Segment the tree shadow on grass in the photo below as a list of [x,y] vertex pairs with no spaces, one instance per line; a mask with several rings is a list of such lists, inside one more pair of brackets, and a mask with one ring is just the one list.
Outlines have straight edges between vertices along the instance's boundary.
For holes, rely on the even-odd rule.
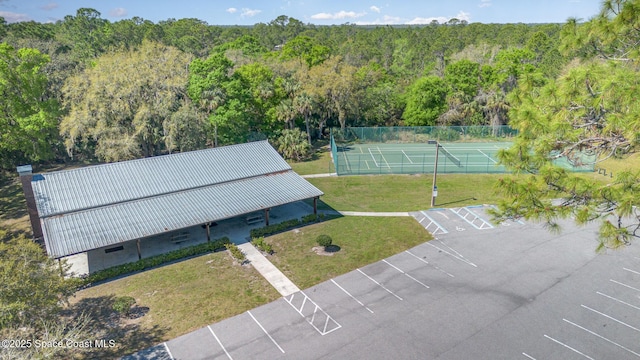
[[[143,316],[150,310],[145,307],[136,306],[132,307],[130,314],[135,316],[122,316],[112,308],[117,297],[112,295],[89,298],[85,298],[70,306],[63,312],[63,316],[79,316],[83,313],[91,319],[89,324],[93,338],[88,340],[106,340],[105,347],[94,347],[87,350],[81,358],[88,359],[108,359],[119,358],[143,349],[149,348],[161,342],[169,329],[168,327],[157,325],[151,327],[141,326],[135,319]],[[114,340],[110,345],[109,340]]]

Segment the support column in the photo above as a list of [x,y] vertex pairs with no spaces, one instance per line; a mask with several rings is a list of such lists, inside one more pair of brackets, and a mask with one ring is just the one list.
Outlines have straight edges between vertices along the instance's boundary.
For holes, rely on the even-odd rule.
[[314,215],[317,215],[317,204],[319,197],[314,197],[313,200],[313,207]]
[[264,210],[265,214],[265,225],[268,226],[269,226],[269,214],[270,208],[268,208]]
[[209,222],[205,224],[206,226],[207,242],[210,242],[210,227],[211,223]]
[[137,239],[136,241],[137,247],[138,259],[141,260],[141,252],[140,239]]

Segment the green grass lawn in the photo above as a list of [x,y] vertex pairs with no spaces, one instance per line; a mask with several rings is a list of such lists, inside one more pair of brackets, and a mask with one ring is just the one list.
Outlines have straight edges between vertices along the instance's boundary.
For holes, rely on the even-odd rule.
[[[430,209],[431,197],[432,177],[428,175],[386,175],[384,176],[351,176],[306,179],[324,192],[321,204],[324,208],[330,207],[337,210],[348,211],[412,211]],[[454,207],[487,203],[495,203],[498,199],[494,189],[496,181],[504,175],[478,175],[447,174],[437,176],[438,195],[435,206]]]
[[288,161],[293,170],[300,175],[315,174],[325,173],[329,173],[336,172],[331,159],[331,154],[327,146],[318,147],[312,159],[305,161],[298,162]]
[[158,342],[170,339],[277,299],[281,295],[252,267],[233,264],[233,260],[227,251],[209,254],[136,274],[89,288],[78,292],[73,300],[73,304],[100,302],[95,299],[129,295],[135,298],[138,306],[146,306],[150,311],[140,319],[140,328],[145,329],[162,329],[159,335],[149,343],[131,344],[137,348],[124,349],[121,355],[153,345]]
[[[273,245],[275,254],[268,258],[275,265],[300,288],[304,289],[403,251],[431,239],[431,235],[420,226],[412,217],[341,217],[335,219],[279,234],[266,238],[267,242]],[[315,240],[319,234],[325,234],[331,236],[335,245],[339,246],[339,250],[331,256],[319,255],[312,251],[313,247],[318,245]]]

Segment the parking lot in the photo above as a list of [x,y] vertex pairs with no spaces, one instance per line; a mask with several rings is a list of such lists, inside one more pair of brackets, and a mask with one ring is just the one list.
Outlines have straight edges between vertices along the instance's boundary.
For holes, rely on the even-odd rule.
[[542,225],[514,220],[498,225],[490,222],[486,206],[416,212],[412,214],[436,239],[289,296],[135,354],[129,358],[181,359],[389,359],[629,359],[640,357],[640,253],[636,244],[621,250],[596,254],[595,226],[580,228],[566,222],[560,234],[548,233]]

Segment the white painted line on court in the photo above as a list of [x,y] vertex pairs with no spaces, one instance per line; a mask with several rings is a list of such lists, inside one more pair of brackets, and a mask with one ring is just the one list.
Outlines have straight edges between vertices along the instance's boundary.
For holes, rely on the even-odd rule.
[[345,163],[348,171],[351,172],[351,170],[350,166],[349,161],[345,152],[343,152],[343,155],[345,159]]
[[421,258],[407,250],[405,252],[409,254],[414,257],[420,261],[424,262],[424,263],[433,267],[437,270],[442,272],[451,277],[455,277],[455,276],[442,269],[435,265],[431,264],[427,261],[422,258]]
[[366,277],[388,292],[398,299],[402,301],[403,299],[399,296],[394,293],[390,290],[368,275],[363,272],[362,270],[358,269],[356,270]]
[[636,288],[631,286],[615,280],[611,279],[610,280],[610,281],[617,284],[628,288],[636,291],[640,292],[640,289]]
[[622,321],[608,315],[596,310],[589,307],[585,305],[580,305],[584,308],[598,314],[616,322],[617,322],[634,330],[640,332],[640,329],[637,328]]
[[523,352],[522,351],[522,355],[532,360],[536,360],[535,358]]
[[332,279],[331,278],[331,282],[332,282],[340,289],[354,300],[363,307],[371,313],[374,313],[371,309],[366,306],[360,301],[351,294],[345,289]]
[[463,262],[467,264],[477,268],[477,265],[463,257],[459,257],[435,245],[431,244],[431,242],[427,242],[426,244],[437,249],[438,250]]
[[637,356],[638,357],[640,357],[640,354],[633,351],[609,339],[590,330],[579,325],[568,320],[563,318],[563,322],[564,321],[587,332],[610,343],[623,349]]
[[368,148],[369,153],[374,163],[377,168],[380,168],[379,164],[377,162],[374,157],[373,153],[371,152],[371,148]]
[[497,164],[497,161],[496,161],[488,155],[479,149],[476,150],[479,152],[490,160],[495,164]]
[[410,158],[405,152],[403,149],[402,152],[407,159],[408,159],[411,164],[413,164],[413,162]]
[[623,301],[611,296],[605,294],[600,292],[595,292],[600,295],[608,298],[615,301],[633,308],[637,310],[640,310],[640,307],[638,307],[636,306]]
[[640,275],[640,272],[626,268],[622,268],[625,270],[629,272],[633,272],[632,273]]
[[430,288],[429,286],[420,281],[409,274],[405,272],[399,268],[388,262],[388,261],[384,259],[381,261],[385,262],[385,263],[398,271],[424,287],[428,289]]
[[387,168],[391,168],[389,164],[383,154],[379,147],[377,147],[377,149],[382,158],[386,164],[387,166]]
[[166,342],[163,343],[165,349],[168,354],[170,358],[170,360],[174,360],[174,358]]
[[207,327],[215,339],[223,350],[224,352],[230,360],[233,360],[231,356],[221,342],[210,326],[208,325]]
[[282,353],[286,353],[285,352],[275,340],[266,330],[258,321],[249,310],[247,312],[256,323],[269,338],[276,346]]
[[545,334],[544,337],[546,337],[548,339],[573,351],[576,353],[581,355],[588,359],[592,360],[596,360],[595,359],[589,356],[570,346],[561,342],[561,341],[555,339]]

